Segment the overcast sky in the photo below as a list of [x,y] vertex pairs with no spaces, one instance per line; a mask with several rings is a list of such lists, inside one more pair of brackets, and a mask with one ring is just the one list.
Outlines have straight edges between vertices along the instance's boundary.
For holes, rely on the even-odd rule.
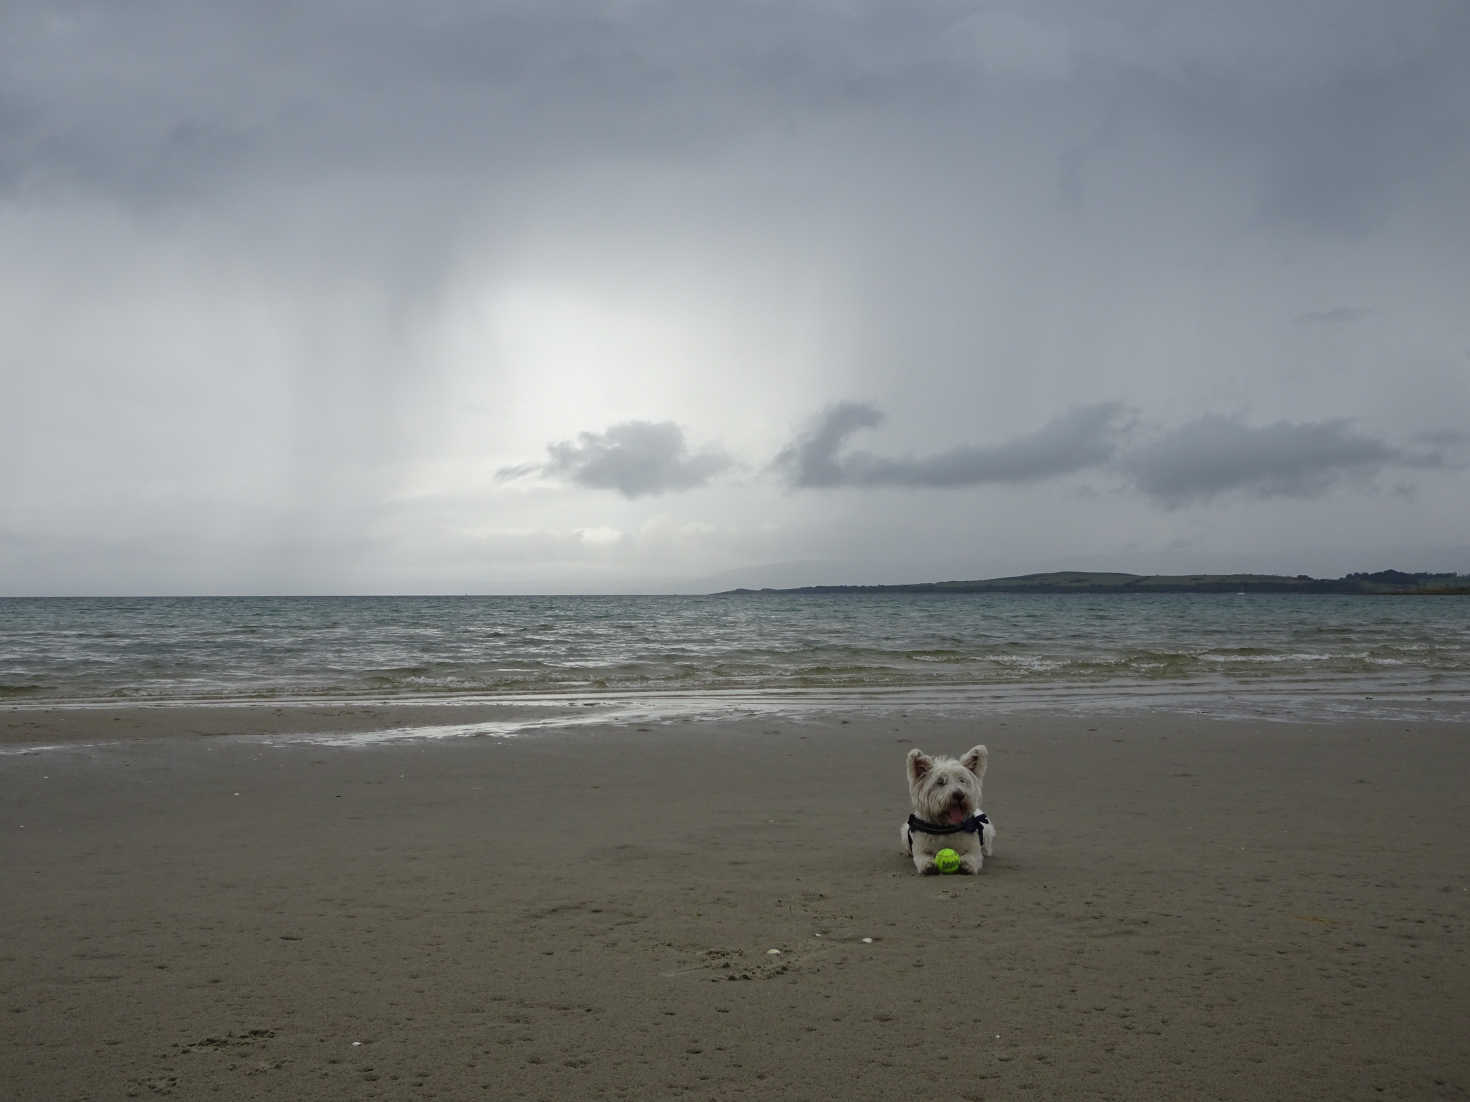
[[611,592],[972,578],[1065,568],[1146,572],[1470,569],[1470,7],[1461,0],[1004,0],[997,2],[902,0],[304,3],[267,0],[6,1],[0,32],[0,593]]

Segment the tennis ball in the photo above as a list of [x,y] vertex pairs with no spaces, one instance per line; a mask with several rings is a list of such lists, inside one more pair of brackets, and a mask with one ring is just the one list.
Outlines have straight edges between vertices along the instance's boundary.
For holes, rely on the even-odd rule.
[[945,848],[937,852],[934,858],[934,864],[940,873],[948,874],[958,872],[960,865],[960,859],[956,851],[950,848]]

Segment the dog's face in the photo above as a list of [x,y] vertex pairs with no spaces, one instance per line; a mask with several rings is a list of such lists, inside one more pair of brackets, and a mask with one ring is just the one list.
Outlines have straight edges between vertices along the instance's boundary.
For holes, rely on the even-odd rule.
[[937,824],[958,824],[979,811],[982,805],[982,779],[986,770],[988,751],[984,745],[976,745],[958,760],[942,756],[928,756],[915,747],[907,754],[907,768],[913,811],[920,819]]

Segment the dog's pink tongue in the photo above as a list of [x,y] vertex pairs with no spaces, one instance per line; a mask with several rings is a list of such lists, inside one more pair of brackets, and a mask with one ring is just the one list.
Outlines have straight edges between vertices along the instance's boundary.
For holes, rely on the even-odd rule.
[[959,807],[951,807],[947,814],[947,819],[950,824],[959,824],[963,822],[965,818],[965,814],[963,809]]

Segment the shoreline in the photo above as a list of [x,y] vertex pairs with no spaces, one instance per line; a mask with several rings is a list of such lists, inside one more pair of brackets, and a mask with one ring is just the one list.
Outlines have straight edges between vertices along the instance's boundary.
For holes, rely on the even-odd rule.
[[[899,712],[767,715],[546,729],[529,738],[475,737],[329,745],[256,737],[219,712],[220,737],[99,737],[68,751],[0,757],[0,795],[6,941],[0,984],[11,1027],[0,1041],[0,1077],[19,1099],[242,1096],[325,1098],[965,1097],[976,1098],[1455,1098],[1470,1092],[1470,1058],[1461,1033],[1470,1008],[1470,808],[1462,797],[1470,744],[1460,725],[1362,721],[1314,725],[1216,720],[1181,714],[941,716]],[[984,802],[1000,836],[979,877],[918,877],[895,843],[907,806],[902,760],[909,746],[957,754],[978,740],[991,748]],[[116,727],[104,711],[77,720]]]
[[0,755],[126,742],[185,738],[256,738],[262,740],[293,736],[364,736],[391,731],[466,725],[515,728],[580,720],[576,701],[554,706],[524,703],[363,701],[280,702],[276,701],[211,703],[185,700],[116,705],[90,701],[59,705],[47,703],[0,706]]
[[1285,687],[1266,684],[1202,687],[1163,683],[1124,686],[965,684],[832,688],[615,691],[487,696],[482,694],[389,697],[177,699],[115,701],[92,699],[0,702],[0,756],[125,740],[192,736],[314,740],[327,743],[428,740],[481,736],[513,737],[574,727],[717,722],[745,717],[798,722],[808,717],[839,714],[870,723],[901,715],[943,722],[961,716],[1041,717],[1128,716],[1311,726],[1363,723],[1470,724],[1470,693],[1455,690],[1374,686],[1354,681]]

